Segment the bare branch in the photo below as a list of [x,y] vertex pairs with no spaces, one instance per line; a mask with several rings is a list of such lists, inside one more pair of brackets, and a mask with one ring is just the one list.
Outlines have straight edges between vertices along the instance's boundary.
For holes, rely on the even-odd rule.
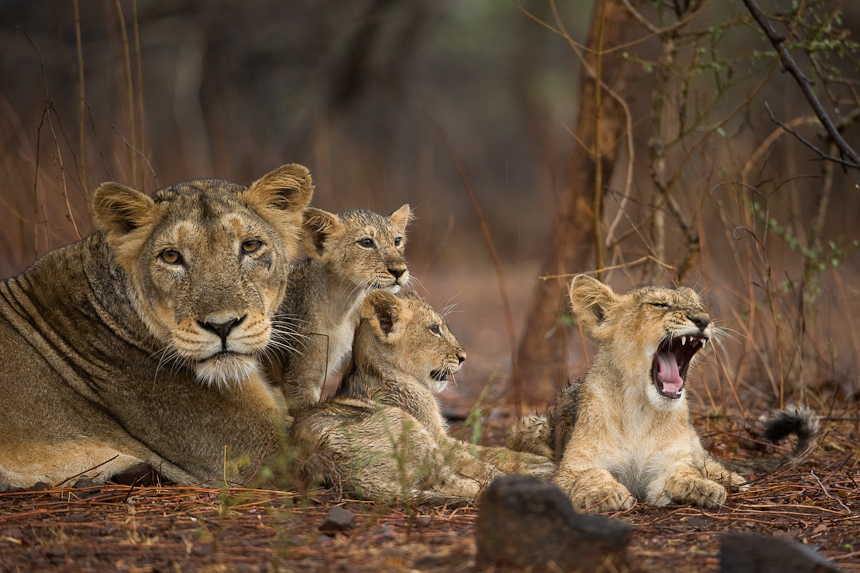
[[[784,42],[785,38],[776,33],[768,20],[754,0],[742,0],[771,43],[776,49],[784,66],[794,77],[805,97],[827,132],[843,155],[848,157],[853,163],[838,161],[846,166],[860,169],[860,155],[844,140],[813,91],[811,82],[800,69],[786,48]],[[820,151],[816,150],[825,159],[835,160]],[[801,139],[802,142],[814,149],[811,145]],[[792,132],[796,137],[800,137]]]
[[765,102],[765,108],[772,121],[778,125],[784,130],[794,136],[803,144],[808,147],[821,157],[821,158],[841,164],[847,167],[857,168],[860,169],[860,164],[856,164],[830,155],[819,149],[796,131],[776,118],[769,107],[769,105]]

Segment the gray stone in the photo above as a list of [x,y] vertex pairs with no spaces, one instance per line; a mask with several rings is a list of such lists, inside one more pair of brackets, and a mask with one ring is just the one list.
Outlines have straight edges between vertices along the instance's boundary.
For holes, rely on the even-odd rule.
[[831,562],[804,545],[780,538],[749,534],[727,534],[722,536],[720,556],[721,573],[838,573],[839,569]]
[[319,530],[326,533],[337,532],[342,532],[352,528],[354,524],[355,516],[352,512],[340,506],[335,506],[330,509],[324,522],[319,526]]
[[481,497],[479,514],[476,526],[478,564],[482,567],[494,566],[496,571],[553,571],[578,572],[628,571],[630,567],[626,549],[632,534],[632,528],[628,523],[618,520],[576,513],[569,499],[558,487],[529,476],[511,475],[496,479]]

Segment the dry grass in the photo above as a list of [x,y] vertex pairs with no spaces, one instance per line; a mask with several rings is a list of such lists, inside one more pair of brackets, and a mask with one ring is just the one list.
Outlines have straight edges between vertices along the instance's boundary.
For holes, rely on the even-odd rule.
[[[0,571],[58,570],[196,571],[472,571],[475,565],[474,525],[479,509],[448,510],[420,508],[412,513],[402,506],[384,506],[355,500],[330,489],[304,496],[289,492],[254,489],[210,489],[164,485],[141,487],[111,485],[35,492],[0,494]],[[630,552],[642,571],[719,571],[719,535],[731,531],[783,536],[816,548],[845,571],[860,571],[860,474],[858,408],[835,415],[842,420],[829,421],[818,449],[804,464],[757,479],[750,491],[731,495],[725,507],[717,511],[681,506],[657,508],[640,505],[618,516],[636,527]],[[771,455],[755,437],[755,431],[734,418],[698,418],[697,423],[708,447],[731,451],[730,457]],[[330,508],[340,504],[356,514],[355,527],[345,533],[325,534],[318,530]],[[485,433],[495,443],[503,432],[507,414],[498,412]]]

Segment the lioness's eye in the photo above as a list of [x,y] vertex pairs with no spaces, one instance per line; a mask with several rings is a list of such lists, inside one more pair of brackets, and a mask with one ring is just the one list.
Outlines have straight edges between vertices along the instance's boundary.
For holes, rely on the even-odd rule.
[[374,243],[373,239],[369,238],[363,238],[357,241],[357,242],[361,247],[368,248],[373,248],[375,243]]
[[159,258],[164,262],[171,265],[175,265],[180,264],[183,262],[181,254],[177,251],[172,249],[168,249],[159,253]]
[[394,239],[394,243],[395,247],[399,247],[401,245],[402,241],[402,237],[397,237]]
[[245,253],[252,253],[256,251],[261,247],[263,241],[253,239],[251,240],[247,240],[242,243],[242,251]]
[[650,302],[649,304],[655,307],[660,308],[669,308],[669,304],[660,302]]
[[438,335],[440,335],[440,328],[438,324],[430,324],[429,328],[433,334]]

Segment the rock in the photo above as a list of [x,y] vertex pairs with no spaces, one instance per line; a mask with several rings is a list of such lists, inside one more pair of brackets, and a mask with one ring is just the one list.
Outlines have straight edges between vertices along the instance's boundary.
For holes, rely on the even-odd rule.
[[420,528],[425,528],[430,526],[432,522],[432,517],[428,516],[419,516],[416,520],[416,525]]
[[82,489],[94,487],[101,484],[100,483],[88,477],[84,477],[74,482],[71,487],[75,489]]
[[102,491],[101,488],[97,487],[101,483],[89,478],[80,478],[71,486],[73,489],[84,490],[73,493],[74,497],[81,500],[101,495]]
[[739,533],[722,535],[720,557],[721,573],[838,573],[839,569],[833,563],[802,544],[775,537]]
[[319,526],[318,530],[326,533],[335,532],[342,532],[352,528],[354,524],[355,516],[352,512],[340,506],[335,506],[330,509],[324,522]]
[[709,523],[695,516],[691,516],[686,518],[685,522],[689,528],[700,531],[709,529]]
[[558,487],[529,476],[511,475],[496,479],[481,497],[476,528],[478,563],[481,567],[495,566],[497,571],[563,571],[567,572],[584,571],[592,572],[615,571],[621,572],[630,570],[626,548],[631,539],[632,527],[624,521],[576,513],[569,499]]

